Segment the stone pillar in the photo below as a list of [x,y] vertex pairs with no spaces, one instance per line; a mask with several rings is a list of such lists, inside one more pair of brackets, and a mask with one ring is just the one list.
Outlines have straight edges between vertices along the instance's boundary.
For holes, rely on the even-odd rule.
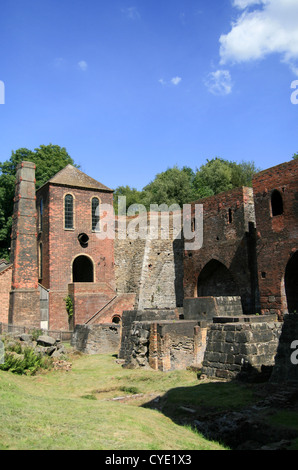
[[35,188],[35,164],[28,162],[22,162],[17,166],[13,219],[11,241],[11,261],[13,265],[12,282],[10,296],[9,319],[9,323],[22,326],[33,327],[40,327],[40,296],[38,288],[37,242],[37,218]]

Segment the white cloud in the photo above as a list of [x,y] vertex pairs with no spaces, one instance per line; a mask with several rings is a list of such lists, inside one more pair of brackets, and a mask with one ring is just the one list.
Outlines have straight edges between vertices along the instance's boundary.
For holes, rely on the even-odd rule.
[[122,12],[128,19],[133,20],[138,20],[141,18],[140,14],[137,9],[136,7],[129,7],[121,10]]
[[88,65],[86,61],[83,60],[79,62],[78,63],[79,68],[83,71],[86,71],[88,67]]
[[220,95],[222,96],[230,94],[232,90],[232,85],[233,87],[231,76],[229,71],[227,70],[218,70],[214,72],[211,72],[208,76],[207,81],[206,79],[205,84],[210,92],[215,95]]
[[267,2],[267,0],[233,0],[233,6],[238,8],[240,9],[244,9],[250,6],[255,5],[259,5]]
[[[233,0],[233,5],[242,11],[236,21],[232,23],[232,28],[230,32],[220,37],[220,50],[221,64],[236,63],[262,59],[271,54],[276,53],[280,54],[282,62],[287,63],[293,71],[297,71],[298,59],[298,30],[297,26],[298,10],[298,0]],[[254,5],[253,9],[247,8]]]
[[178,76],[171,78],[168,82],[162,78],[158,80],[160,84],[164,86],[172,84],[172,85],[177,86],[182,80],[182,78]]
[[177,76],[178,77],[174,77],[171,79],[171,83],[175,85],[177,85],[181,82],[182,78]]

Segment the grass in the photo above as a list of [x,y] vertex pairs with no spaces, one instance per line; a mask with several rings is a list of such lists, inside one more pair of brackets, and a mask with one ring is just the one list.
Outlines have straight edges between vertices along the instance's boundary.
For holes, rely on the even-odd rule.
[[[80,356],[72,360],[73,366],[71,371],[53,371],[41,373],[35,376],[17,376],[10,372],[0,371],[0,417],[1,421],[0,436],[0,449],[19,450],[220,450],[224,449],[221,445],[207,440],[188,427],[176,424],[168,417],[156,410],[142,406],[158,395],[163,396],[173,390],[173,403],[178,401],[178,390],[182,384],[195,395],[199,389],[196,373],[189,371],[175,371],[168,373],[150,370],[132,370],[124,369],[117,363],[112,355]],[[130,400],[114,400],[120,396],[137,395],[142,395]]]

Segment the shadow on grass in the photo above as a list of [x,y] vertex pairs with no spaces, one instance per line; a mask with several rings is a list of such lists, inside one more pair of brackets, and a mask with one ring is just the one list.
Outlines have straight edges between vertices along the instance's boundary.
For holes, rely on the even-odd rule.
[[166,394],[143,405],[144,407],[158,410],[179,425],[189,425],[210,441],[215,441],[232,450],[258,450],[273,444],[280,450],[289,448],[293,440],[298,438],[298,428],[294,429],[286,426],[276,426],[270,422],[270,417],[281,410],[278,406],[290,408],[298,417],[298,402],[297,391],[281,391],[280,387],[267,382],[251,383],[243,383],[238,380],[230,381],[213,381],[201,380],[197,385],[190,387],[179,387],[169,390]]

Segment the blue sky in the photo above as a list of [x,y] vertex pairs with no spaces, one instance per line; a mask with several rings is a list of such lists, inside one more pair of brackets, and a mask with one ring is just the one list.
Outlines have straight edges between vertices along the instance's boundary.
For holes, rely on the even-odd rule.
[[111,188],[127,185],[141,189],[159,173],[174,165],[198,168],[208,160],[217,156],[234,161],[252,161],[263,169],[291,160],[293,154],[298,151],[298,106],[291,102],[291,83],[298,79],[298,0],[25,0],[1,0],[0,31],[0,80],[5,86],[5,104],[0,104],[0,162],[9,159],[12,151],[21,147],[34,148],[51,143],[65,148],[82,170]]

